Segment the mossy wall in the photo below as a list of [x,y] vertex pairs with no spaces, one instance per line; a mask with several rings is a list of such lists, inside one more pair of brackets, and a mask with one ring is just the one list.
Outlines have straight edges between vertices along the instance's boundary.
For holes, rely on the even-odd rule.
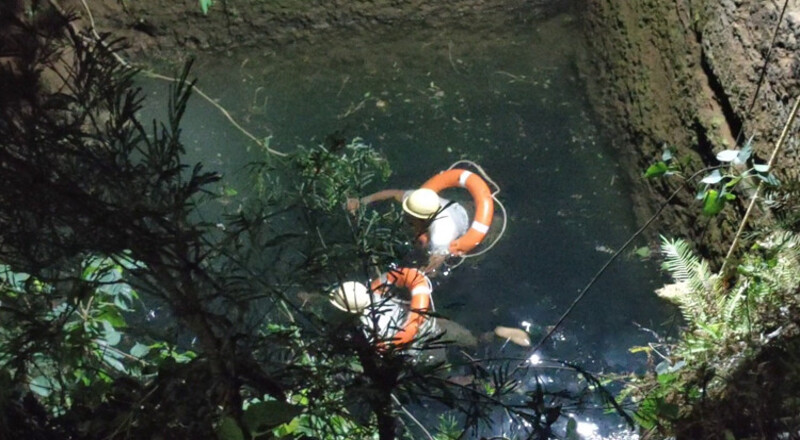
[[[800,65],[796,49],[800,31],[800,5],[790,1],[767,64],[766,75],[755,102],[751,107],[783,3],[740,0],[644,0],[633,2],[614,0],[587,0],[585,9],[586,35],[590,50],[583,68],[594,101],[607,126],[616,128],[612,135],[619,150],[631,168],[642,170],[658,159],[665,144],[676,148],[679,155],[693,171],[716,163],[716,152],[736,146],[752,136],[757,157],[764,161],[768,158],[799,91]],[[665,213],[660,229],[668,234],[692,239],[707,257],[718,258],[731,240],[749,194],[739,194],[739,201],[725,211],[725,216],[712,219],[701,217],[699,202],[694,200],[692,190],[687,190]],[[659,181],[634,180],[640,200],[640,217],[647,218],[676,186]],[[796,169],[798,151],[790,149],[779,158],[779,169]]]
[[[726,115],[717,100],[716,92],[705,73],[698,34],[700,2],[644,0],[633,2],[613,0],[587,1],[584,17],[589,50],[583,68],[590,94],[600,115],[612,130],[609,134],[631,173],[637,200],[637,213],[642,220],[648,218],[680,184],[680,178],[646,180],[641,177],[649,165],[660,160],[664,146],[675,148],[679,159],[690,169],[698,169],[713,161],[714,152],[732,145],[733,141]],[[694,187],[689,186],[665,211],[651,231],[691,239],[706,256],[718,256],[721,250],[721,239],[731,231],[732,221],[727,217],[704,218],[699,203],[694,200]]]
[[[112,30],[118,35],[127,37],[133,44],[133,53],[150,57],[155,52],[170,53],[176,48],[187,50],[222,50],[245,47],[263,47],[266,53],[275,44],[290,44],[296,41],[326,38],[333,32],[353,32],[368,31],[376,26],[391,25],[422,24],[434,28],[444,23],[476,21],[495,12],[508,12],[525,16],[536,16],[566,7],[574,1],[544,0],[439,0],[435,1],[409,0],[215,0],[205,15],[196,0],[138,0],[132,1],[103,0],[90,2],[100,30]],[[80,0],[61,0],[85,17]]]

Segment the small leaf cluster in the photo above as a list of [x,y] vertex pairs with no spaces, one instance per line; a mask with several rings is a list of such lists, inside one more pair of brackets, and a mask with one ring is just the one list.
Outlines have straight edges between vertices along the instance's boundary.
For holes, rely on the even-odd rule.
[[[756,163],[753,157],[752,136],[741,149],[729,149],[721,151],[716,156],[716,160],[721,164],[712,168],[709,173],[705,174],[700,181],[702,185],[695,197],[698,200],[702,201],[702,213],[707,216],[713,216],[719,214],[724,208],[726,204],[736,199],[735,190],[739,184],[752,178],[761,181],[770,186],[775,187],[781,183],[770,170],[767,164]],[[674,152],[667,146],[663,151],[661,160],[648,168],[644,175],[645,179],[679,174],[681,166],[675,162]]]

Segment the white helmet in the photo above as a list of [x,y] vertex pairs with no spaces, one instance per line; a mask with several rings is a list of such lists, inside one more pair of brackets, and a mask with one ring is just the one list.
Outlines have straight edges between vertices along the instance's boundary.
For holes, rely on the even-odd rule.
[[358,282],[352,281],[341,283],[341,286],[333,290],[330,295],[331,297],[330,302],[339,309],[347,312],[358,313],[371,304],[371,297],[366,286]]
[[440,200],[438,194],[433,190],[426,188],[422,188],[412,192],[409,196],[404,199],[402,205],[405,212],[414,217],[422,219],[428,219],[440,209]]

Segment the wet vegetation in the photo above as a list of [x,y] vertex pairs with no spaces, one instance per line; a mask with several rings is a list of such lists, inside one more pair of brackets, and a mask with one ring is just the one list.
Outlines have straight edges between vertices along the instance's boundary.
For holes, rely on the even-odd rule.
[[[142,121],[138,115],[144,98],[133,82],[135,74],[113,56],[121,43],[110,38],[100,41],[69,26],[69,18],[55,14],[6,21],[0,76],[0,322],[0,432],[5,436],[35,439],[210,438],[228,439],[313,438],[581,438],[569,414],[599,403],[638,425],[642,437],[687,439],[798,438],[800,430],[800,327],[799,178],[795,172],[774,172],[772,164],[754,163],[746,147],[716,158],[723,164],[698,174],[697,211],[713,218],[761,181],[766,185],[761,224],[744,235],[736,257],[723,264],[698,258],[691,242],[669,237],[662,242],[664,265],[675,281],[657,292],[676,305],[683,319],[681,338],[633,348],[651,361],[648,374],[627,377],[615,402],[600,380],[577,364],[554,360],[474,358],[458,351],[445,332],[424,336],[417,342],[423,353],[445,352],[449,357],[427,363],[403,350],[376,351],[375,333],[351,316],[325,308],[327,290],[346,279],[371,277],[411,255],[398,210],[361,211],[353,218],[343,207],[346,194],[359,194],[371,182],[389,177],[389,163],[363,142],[332,135],[324,145],[301,149],[284,159],[269,154],[249,167],[252,191],[240,195],[226,184],[226,176],[185,161],[180,122],[193,88],[188,64],[172,88],[166,121]],[[646,175],[688,175],[669,149]],[[567,389],[549,387],[540,376],[551,369],[567,369],[577,386]],[[530,345],[522,330],[499,328],[501,333]]]
[[[578,438],[575,422],[567,415],[591,405],[605,405],[628,418],[598,380],[579,366],[557,360],[477,359],[458,352],[443,333],[425,335],[417,342],[422,353],[445,349],[450,360],[423,362],[400,347],[377,351],[375,333],[352,316],[313,304],[327,302],[326,292],[344,279],[368,278],[407,257],[409,251],[397,210],[360,212],[353,218],[344,208],[346,194],[359,194],[372,179],[385,179],[390,171],[385,160],[357,139],[330,138],[328,145],[300,149],[285,159],[269,155],[251,165],[252,191],[244,196],[226,186],[225,176],[185,161],[180,122],[193,89],[188,63],[171,89],[166,121],[141,121],[138,116],[144,98],[133,82],[135,73],[113,56],[120,42],[108,38],[99,41],[69,25],[69,18],[54,13],[48,22],[12,19],[9,58],[0,71],[4,100],[0,109],[0,323],[0,433],[31,439],[214,438],[226,440],[284,438],[460,438],[501,431],[512,437],[543,439],[557,437]],[[548,369],[566,371],[576,377],[570,390],[547,387],[539,376]],[[418,420],[411,410],[439,415]]]

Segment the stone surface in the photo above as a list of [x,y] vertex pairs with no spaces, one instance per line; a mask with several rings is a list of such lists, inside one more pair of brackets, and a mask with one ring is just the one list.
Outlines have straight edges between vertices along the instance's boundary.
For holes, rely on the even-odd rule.
[[[542,14],[564,7],[561,0],[507,0],[497,1],[475,0],[438,0],[434,2],[419,0],[253,0],[215,1],[205,15],[196,0],[139,0],[133,1],[101,0],[90,2],[96,26],[101,31],[113,31],[115,35],[127,38],[132,44],[132,55],[148,56],[173,54],[176,48],[184,50],[224,50],[242,47],[269,47],[276,44],[290,44],[295,41],[325,38],[332,32],[346,32],[367,31],[375,26],[420,23],[436,27],[443,22],[480,20],[482,14],[503,11],[524,14]],[[88,16],[82,0],[60,0],[84,19]]]
[[[630,168],[643,170],[660,157],[662,145],[667,144],[677,149],[679,157],[686,161],[688,172],[717,164],[715,153],[735,146],[752,136],[757,156],[765,160],[770,154],[798,92],[799,69],[796,48],[800,23],[800,3],[790,0],[767,66],[765,81],[751,109],[759,79],[783,2],[768,2],[756,0],[684,0],[627,2],[616,0],[589,0],[585,14],[587,41],[592,49],[583,68],[594,101],[609,126],[616,127],[615,138],[619,149]],[[707,257],[719,257],[727,247],[740,220],[748,193],[739,193],[739,202],[723,216],[712,219],[702,217],[700,203],[693,198],[696,185],[690,185],[663,214],[664,221],[659,228],[668,234],[692,239]],[[654,212],[678,184],[661,181],[634,180],[640,200],[640,216],[644,219]],[[798,153],[789,149],[778,158],[781,168],[795,168]]]

